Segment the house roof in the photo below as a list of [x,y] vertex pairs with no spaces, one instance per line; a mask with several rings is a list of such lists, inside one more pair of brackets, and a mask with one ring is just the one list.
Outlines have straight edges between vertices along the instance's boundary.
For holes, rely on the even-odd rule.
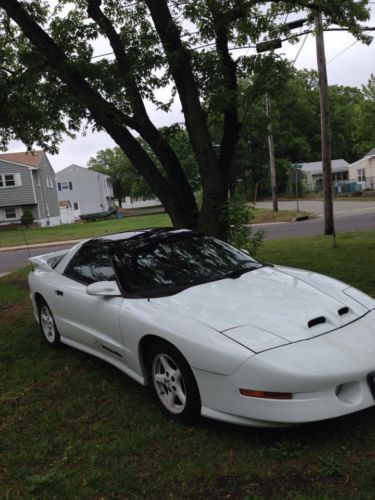
[[375,148],[373,148],[368,152],[363,156],[363,157],[356,161],[351,164],[350,167],[356,166],[361,164],[366,161],[366,165],[370,158],[371,158],[375,156]]
[[111,177],[107,174],[104,174],[91,169],[74,164],[72,164],[56,173],[56,175],[58,179],[66,172],[73,171],[79,171],[85,175],[90,176],[97,175],[107,178]]
[[[321,173],[322,171],[322,161],[315,161],[317,162],[312,162],[302,163],[302,170],[305,172],[316,173]],[[335,159],[331,161],[332,168],[332,172],[344,171],[348,171],[349,164],[346,160],[342,159]]]
[[368,152],[363,156],[366,157],[375,156],[375,148],[373,148]]
[[8,161],[14,163],[34,167],[38,167],[44,154],[44,150],[39,150],[34,152],[24,152],[4,153],[0,153],[0,159]]

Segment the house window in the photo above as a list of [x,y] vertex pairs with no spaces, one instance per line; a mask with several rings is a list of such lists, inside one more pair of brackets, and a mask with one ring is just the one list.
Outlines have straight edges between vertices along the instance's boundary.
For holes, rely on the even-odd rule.
[[50,176],[46,176],[46,184],[48,188],[52,188],[53,189],[54,187],[53,182],[53,178]]
[[21,179],[21,175],[17,173],[18,174],[4,174],[0,175],[0,188],[9,188],[19,186],[23,185],[22,184]]
[[72,184],[72,182],[68,181],[70,182],[61,182],[61,186],[62,190],[71,190],[73,189]]
[[40,181],[40,177],[39,172],[36,172],[35,176],[36,178],[36,184],[39,188],[40,184],[41,186]]
[[14,175],[10,174],[4,176],[5,180],[5,186],[8,187],[12,187],[16,185]]
[[17,212],[15,207],[8,207],[10,208],[5,208],[4,211],[5,215],[5,219],[9,220],[16,219],[17,219]]
[[62,183],[58,182],[58,190],[61,191],[62,187],[61,188],[61,184]]
[[365,169],[359,169],[358,172],[358,182],[365,182],[366,180]]
[[78,202],[74,202],[73,204],[74,210],[78,210],[79,209]]

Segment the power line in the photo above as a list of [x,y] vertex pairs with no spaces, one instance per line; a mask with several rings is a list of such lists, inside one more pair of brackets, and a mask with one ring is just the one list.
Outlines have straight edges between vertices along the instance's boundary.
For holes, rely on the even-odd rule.
[[355,40],[353,43],[344,49],[335,56],[328,61],[327,60],[327,64],[328,64],[337,58],[342,54],[348,50],[357,43],[358,43],[359,40]]
[[293,61],[293,65],[296,62],[303,48],[308,37],[309,33],[306,33],[304,38],[301,43],[296,55]]
[[[300,49],[297,54],[296,58],[298,57],[302,49],[307,37],[307,35],[313,32],[312,30],[307,30],[296,35],[292,35],[294,39],[295,36],[300,37],[306,35],[304,40],[301,45]],[[238,46],[230,47],[229,50],[239,50],[243,49],[256,48],[256,45],[248,45],[244,46]],[[196,50],[200,49],[214,46],[216,42],[211,42],[213,43],[208,43],[200,46],[192,47],[192,50]],[[114,55],[113,51],[97,55],[91,57],[91,60],[110,55]],[[343,28],[327,28],[323,31],[348,31],[347,29]],[[330,62],[337,57],[347,50],[352,46],[360,40],[356,40],[356,41],[328,62]],[[365,32],[366,31],[375,31],[375,27],[362,27],[361,31]],[[282,42],[287,41],[292,37],[289,36],[279,40]],[[192,35],[199,32],[193,32],[195,33],[190,33],[182,36],[187,36]]]

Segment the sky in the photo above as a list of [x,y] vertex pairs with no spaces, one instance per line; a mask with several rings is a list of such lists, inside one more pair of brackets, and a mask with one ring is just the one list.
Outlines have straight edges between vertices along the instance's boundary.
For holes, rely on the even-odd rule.
[[[366,85],[371,73],[375,73],[375,32],[373,41],[369,47],[356,41],[354,37],[346,32],[325,32],[324,35],[328,77],[329,84],[356,86]],[[66,138],[61,145],[58,155],[48,155],[55,172],[59,171],[73,163],[85,167],[89,159],[94,156],[100,150],[117,146],[105,132],[88,133],[84,136],[80,135],[75,139]],[[157,127],[165,126],[177,122],[182,122],[183,118],[179,101],[176,99],[169,113],[156,110],[150,102],[146,104],[151,119]],[[316,69],[316,51],[315,38],[309,34],[301,50],[295,63],[296,69]],[[298,44],[283,43],[282,48],[277,51],[293,62],[303,42],[303,36]],[[9,144],[8,151],[20,151],[25,150],[25,146],[19,141],[13,141]],[[371,19],[364,24],[368,26],[375,26],[375,2],[371,3]],[[103,41],[95,49],[96,55],[111,51]],[[255,49],[247,49],[243,51],[236,51],[233,55],[237,56],[244,53],[248,55],[255,53]],[[167,88],[164,95],[166,101],[170,95]],[[159,97],[164,97],[161,93]]]

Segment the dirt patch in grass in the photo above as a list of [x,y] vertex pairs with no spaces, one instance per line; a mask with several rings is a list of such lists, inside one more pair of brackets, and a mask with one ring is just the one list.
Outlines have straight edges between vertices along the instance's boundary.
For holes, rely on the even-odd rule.
[[306,216],[313,217],[313,215],[308,212],[304,211],[282,210],[278,212],[273,212],[272,210],[262,209],[258,209],[252,213],[254,213],[254,217],[250,220],[250,224],[274,223],[277,222],[292,222],[295,217]]
[[3,305],[0,304],[0,325],[4,325],[14,320],[17,320],[17,318],[26,313],[31,312],[31,306],[30,301],[26,300],[20,302],[16,302],[11,305],[7,304]]

